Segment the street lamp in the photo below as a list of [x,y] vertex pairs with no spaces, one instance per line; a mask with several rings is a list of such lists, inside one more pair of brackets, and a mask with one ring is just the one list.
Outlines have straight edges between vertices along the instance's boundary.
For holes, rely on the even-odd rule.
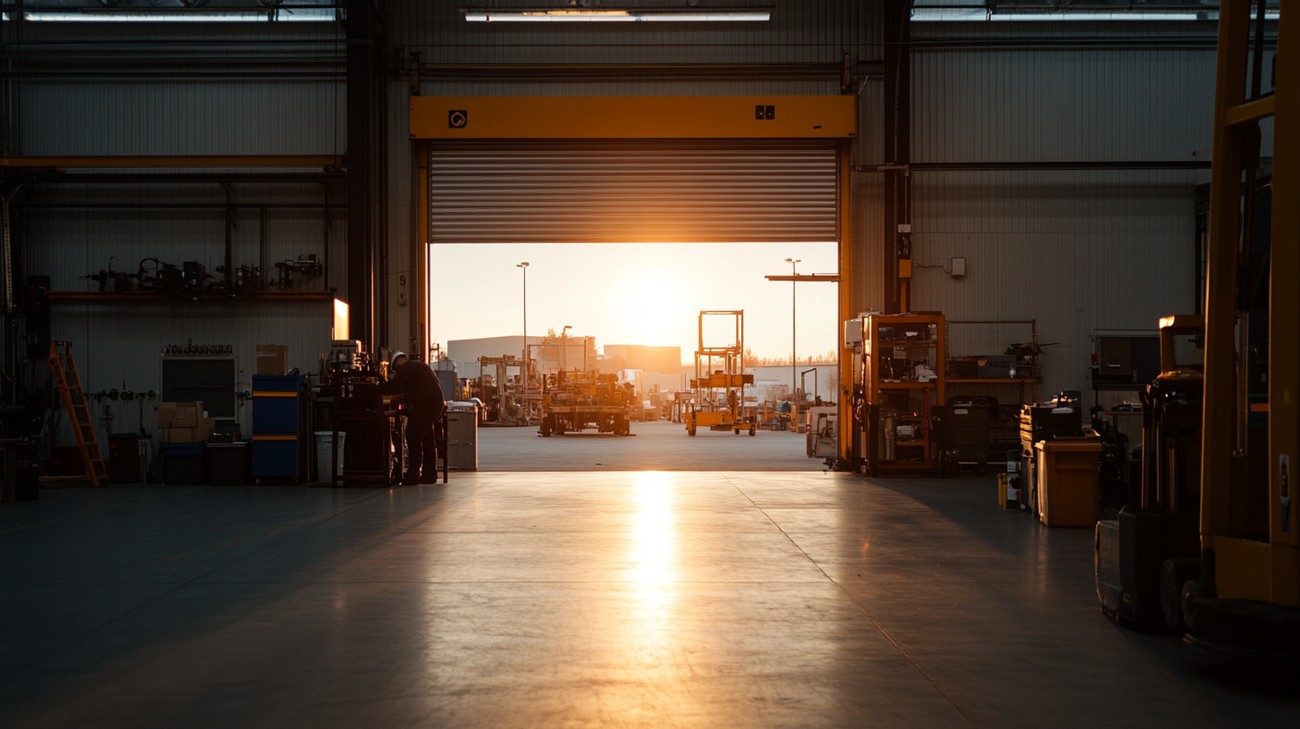
[[563,325],[561,336],[562,340],[562,358],[561,367],[562,371],[567,371],[567,331],[571,329],[572,325]]
[[529,262],[525,261],[517,264],[517,268],[521,269],[523,276],[522,306],[523,316],[523,356],[521,369],[524,401],[521,405],[523,406],[525,423],[528,418],[527,402],[529,375],[529,366],[527,332],[527,301],[526,274]]
[[792,373],[791,390],[791,400],[793,404],[797,382],[796,335],[796,288],[797,282],[795,278],[797,274],[796,268],[801,259],[786,258],[785,262],[790,263],[792,268],[792,356],[791,369]]

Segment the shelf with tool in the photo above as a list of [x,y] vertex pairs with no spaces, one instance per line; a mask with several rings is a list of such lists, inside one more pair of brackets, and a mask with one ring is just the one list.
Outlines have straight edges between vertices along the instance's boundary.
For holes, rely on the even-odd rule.
[[891,315],[869,314],[860,319],[862,351],[856,370],[860,397],[855,410],[862,467],[871,475],[898,473],[937,473],[940,465],[938,442],[932,423],[935,408],[944,401],[945,385],[942,369],[946,351],[944,317],[936,312]]
[[[294,156],[212,155],[208,156],[118,156],[0,157],[0,190],[7,202],[5,227],[25,233],[15,237],[14,250],[27,271],[66,269],[57,264],[68,255],[108,264],[79,277],[91,283],[83,292],[71,276],[35,276],[54,302],[139,302],[159,299],[281,301],[323,298],[332,292],[330,253],[346,212],[344,160],[341,156]],[[88,212],[110,216],[102,228],[73,234],[65,221]]]
[[1036,320],[947,320],[948,357],[945,362],[947,396],[943,410],[944,461],[946,470],[1006,463],[1009,451],[1019,448],[1017,418],[1022,405],[1036,403],[1041,375],[1039,359],[1043,352],[1039,341]]
[[236,292],[212,290],[182,291],[135,291],[116,293],[81,292],[69,291],[52,291],[44,295],[52,303],[68,302],[139,303],[150,303],[184,301],[201,302],[256,301],[332,301],[335,297],[335,293],[330,291],[260,292]]

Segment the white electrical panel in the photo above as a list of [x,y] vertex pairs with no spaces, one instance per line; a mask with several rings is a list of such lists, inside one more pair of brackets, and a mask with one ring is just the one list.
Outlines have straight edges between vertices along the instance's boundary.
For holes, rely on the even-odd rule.
[[863,340],[863,319],[851,319],[844,322],[844,333],[843,338],[844,344],[844,348],[853,348],[861,344]]

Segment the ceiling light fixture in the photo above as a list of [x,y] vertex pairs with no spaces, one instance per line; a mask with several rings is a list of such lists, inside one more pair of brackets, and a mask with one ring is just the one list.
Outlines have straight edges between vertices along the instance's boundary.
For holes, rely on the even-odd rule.
[[674,9],[616,8],[575,8],[491,10],[467,8],[462,10],[466,21],[472,22],[765,22],[771,19],[771,10],[764,8],[715,9],[686,7]]

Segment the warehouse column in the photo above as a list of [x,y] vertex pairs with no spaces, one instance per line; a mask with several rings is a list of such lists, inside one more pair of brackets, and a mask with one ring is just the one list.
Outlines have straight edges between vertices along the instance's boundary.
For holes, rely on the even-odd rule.
[[376,343],[376,334],[386,329],[385,309],[375,291],[376,273],[386,249],[386,196],[387,190],[384,61],[384,41],[382,0],[347,0],[347,165],[348,169],[347,294],[350,309],[351,337],[372,346]]
[[910,0],[887,0],[884,7],[884,66],[885,70],[884,137],[884,236],[885,246],[884,275],[885,309],[889,314],[910,310],[911,244],[910,217],[910,57],[908,46],[910,39]]

